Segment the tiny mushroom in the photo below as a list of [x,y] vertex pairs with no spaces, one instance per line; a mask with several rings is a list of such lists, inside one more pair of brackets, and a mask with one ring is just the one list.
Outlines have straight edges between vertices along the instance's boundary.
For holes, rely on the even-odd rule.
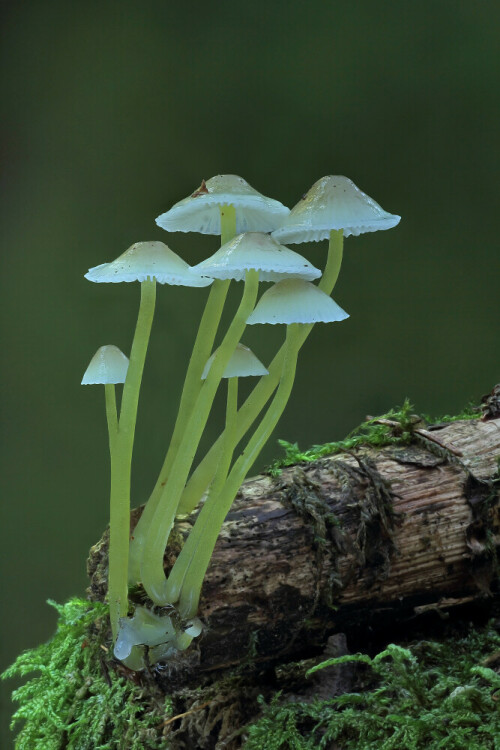
[[211,284],[211,280],[199,277],[191,271],[189,265],[166,245],[161,241],[136,242],[114,261],[102,264],[90,269],[84,277],[88,280],[99,283],[143,282],[155,279],[158,283],[162,284],[204,287]]
[[318,322],[331,322],[344,320],[349,316],[333,299],[312,283],[299,279],[291,279],[281,281],[271,287],[263,294],[254,310],[247,321],[248,325],[264,323],[273,324],[310,324]]
[[113,345],[104,345],[99,348],[90,362],[83,376],[81,383],[83,385],[103,384],[105,388],[106,409],[110,449],[112,450],[116,436],[118,427],[116,403],[115,384],[121,384],[125,382],[129,365],[129,360],[119,348]]
[[123,352],[117,347],[113,345],[106,345],[100,347],[95,354],[89,364],[83,376],[81,385],[100,384],[115,384],[124,383],[129,365],[129,360]]
[[225,244],[209,258],[193,267],[193,272],[213,278],[243,280],[245,276],[245,271],[251,268],[259,271],[259,281],[277,281],[287,277],[302,278],[308,280],[316,279],[321,275],[321,271],[313,266],[305,258],[281,244],[267,234],[260,232],[247,232],[238,235]]
[[109,592],[111,625],[113,634],[116,639],[119,618],[127,613],[128,606],[127,576],[129,548],[130,477],[136,418],[141,381],[154,313],[156,294],[156,283],[201,287],[209,285],[211,281],[192,273],[188,265],[163,243],[154,241],[135,243],[114,261],[91,268],[85,276],[88,280],[98,283],[113,283],[139,281],[141,285],[141,298],[137,323],[130,355],[130,362],[125,378],[119,418],[114,417],[117,425],[113,431],[114,437],[110,442],[111,452],[110,544],[109,561]]
[[345,237],[362,233],[388,229],[397,225],[401,217],[387,212],[375,201],[358,188],[350,179],[344,176],[326,176],[316,182],[284,219],[280,227],[273,232],[273,237],[281,242],[298,243],[328,239],[332,230],[342,230]]
[[369,232],[388,229],[397,225],[400,220],[400,216],[390,214],[382,209],[380,205],[358,188],[349,178],[342,176],[327,176],[318,180],[294,207],[278,229],[274,231],[272,236],[280,242],[298,243],[330,239],[326,266],[319,286],[326,294],[331,294],[339,274],[343,253],[343,237]]
[[[222,376],[228,379],[236,377],[249,376],[262,376],[268,374],[268,371],[260,361],[250,349],[239,342],[237,346],[230,358]],[[202,379],[205,380],[216,355],[215,351],[208,360],[202,374]]]
[[165,230],[172,232],[179,231],[184,232],[193,231],[205,234],[223,235],[223,244],[232,237],[224,238],[224,216],[221,217],[221,207],[234,207],[235,211],[235,224],[233,235],[249,231],[270,232],[280,226],[284,217],[289,213],[289,209],[278,201],[265,196],[253,188],[241,177],[234,175],[217,175],[201,183],[200,187],[189,196],[175,204],[171,209],[158,217],[155,222]]

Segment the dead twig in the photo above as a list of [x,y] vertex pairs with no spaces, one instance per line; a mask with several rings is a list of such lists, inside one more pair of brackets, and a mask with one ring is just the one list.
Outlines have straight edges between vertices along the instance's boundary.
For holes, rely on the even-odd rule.
[[186,712],[177,715],[161,723],[160,727],[164,727],[172,723],[177,720],[185,717],[193,713],[203,709],[210,705],[214,701],[207,701],[193,708]]

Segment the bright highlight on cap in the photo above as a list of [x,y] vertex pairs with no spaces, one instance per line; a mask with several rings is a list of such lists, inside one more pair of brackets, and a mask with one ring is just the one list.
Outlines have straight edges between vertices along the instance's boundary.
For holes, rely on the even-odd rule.
[[220,207],[226,205],[236,207],[236,230],[238,234],[250,231],[270,232],[280,226],[289,209],[277,200],[266,197],[253,188],[241,177],[234,175],[217,175],[205,181],[189,196],[175,204],[170,210],[156,218],[156,224],[167,231],[196,232],[215,235],[221,234]]
[[258,324],[310,324],[320,322],[334,322],[346,319],[350,316],[326,294],[313,284],[309,282],[297,279],[291,279],[278,282],[264,293],[247,321],[247,325]]
[[125,382],[126,377],[129,364],[129,360],[123,352],[117,347],[113,345],[106,345],[99,348],[93,357],[85,372],[81,382],[82,385],[97,384],[116,384]]
[[[231,357],[222,376],[223,378],[227,378],[251,376],[260,376],[267,375],[268,371],[252,351],[247,347],[239,343],[236,348]],[[207,361],[201,377],[204,381],[208,376],[209,370],[217,352],[214,352]]]
[[193,267],[193,271],[203,276],[220,279],[229,279],[244,280],[245,272],[252,269],[259,271],[259,281],[277,281],[291,277],[313,280],[321,276],[321,271],[316,268],[303,257],[294,251],[280,244],[267,234],[256,232],[250,232],[238,235],[224,245],[209,258]]
[[91,268],[85,276],[88,280],[98,283],[114,283],[152,280],[154,278],[160,284],[180,285],[184,286],[201,287],[207,286],[212,283],[210,279],[200,277],[193,273],[189,265],[166,245],[160,241],[136,242],[114,261]]
[[362,233],[388,229],[397,225],[402,217],[385,212],[382,207],[362,191],[349,179],[343,176],[326,176],[317,181],[294,207],[278,229],[273,232],[273,237],[280,242],[291,243],[318,241],[329,238],[331,230],[343,230],[344,236],[357,235]]

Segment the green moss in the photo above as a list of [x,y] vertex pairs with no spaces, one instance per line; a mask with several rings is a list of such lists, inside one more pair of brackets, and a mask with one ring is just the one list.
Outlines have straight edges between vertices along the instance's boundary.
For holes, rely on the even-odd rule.
[[[241,731],[245,750],[326,750],[335,743],[344,750],[375,750],[444,748],[448,750],[495,750],[500,734],[500,635],[490,626],[443,642],[422,641],[403,647],[392,644],[373,658],[364,654],[350,655],[328,660],[309,670],[308,674],[329,666],[357,661],[364,670],[359,690],[324,701],[285,703],[282,694],[277,694],[267,703],[261,698],[262,716],[256,722],[238,730],[245,721],[240,703],[253,706],[252,684],[246,688],[228,677],[232,687],[227,697],[216,683],[205,690],[185,690],[186,710],[194,710],[193,717],[203,717],[201,736],[208,735],[225,711],[235,739]],[[54,605],[59,613],[58,631],[50,642],[21,655],[2,677],[39,673],[13,694],[20,706],[13,719],[13,725],[23,724],[15,741],[16,750],[61,750],[166,749],[179,746],[176,738],[167,741],[162,735],[162,724],[172,712],[170,700],[151,694],[151,685],[144,689],[107,668],[100,645],[108,628],[106,606],[73,599],[63,606]],[[200,726],[193,725],[189,741],[195,742]],[[208,704],[207,716],[196,710]],[[187,729],[180,727],[181,739],[185,740]],[[238,696],[246,690],[249,694],[243,702]]]
[[483,414],[482,408],[478,405],[472,402],[470,402],[463,410],[462,412],[456,415],[444,415],[437,418],[427,415],[422,415],[422,418],[429,424],[441,424],[452,423],[457,421],[461,421],[481,418]]
[[[343,440],[313,446],[306,451],[302,451],[296,443],[290,443],[284,440],[278,440],[279,445],[285,450],[285,456],[276,460],[268,467],[267,472],[272,476],[279,476],[281,468],[303,462],[311,462],[326,456],[351,451],[359,447],[365,446],[382,447],[390,445],[407,445],[412,442],[414,435],[414,430],[426,423],[448,423],[461,420],[476,419],[482,416],[478,406],[469,405],[459,414],[455,416],[446,415],[437,419],[433,419],[428,416],[419,416],[414,413],[412,404],[407,398],[402,406],[392,409],[384,415],[368,419],[356,428]],[[394,424],[388,424],[380,423],[384,420]],[[394,423],[398,423],[397,429]]]
[[58,610],[59,618],[56,633],[50,641],[20,655],[14,664],[3,673],[2,679],[36,673],[26,684],[14,691],[12,699],[20,705],[13,717],[11,728],[17,728],[21,724],[15,743],[16,750],[59,750],[63,748],[74,750],[105,750],[122,747],[132,750],[168,748],[161,736],[161,726],[170,709],[169,699],[153,695],[106,666],[106,653],[101,647],[107,631],[108,609],[106,605],[75,598],[62,605],[48,602]]
[[245,750],[326,750],[334,743],[345,750],[418,750],[422,748],[445,748],[449,750],[485,750],[498,748],[500,733],[500,675],[492,667],[499,661],[500,635],[489,627],[481,631],[472,631],[465,637],[454,637],[444,642],[422,641],[406,648],[391,644],[374,658],[361,654],[344,656],[326,661],[310,670],[308,674],[325,667],[350,662],[360,662],[371,672],[372,686],[363,692],[350,693],[325,701],[310,703],[284,703],[278,694],[267,706],[262,700],[263,716],[259,721],[248,728]]

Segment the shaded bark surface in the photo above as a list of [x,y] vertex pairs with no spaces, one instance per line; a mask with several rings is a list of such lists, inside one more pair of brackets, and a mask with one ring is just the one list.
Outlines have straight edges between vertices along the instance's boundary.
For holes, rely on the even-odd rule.
[[[323,647],[329,635],[358,626],[377,627],[436,608],[440,610],[490,597],[497,585],[496,551],[500,544],[498,461],[500,454],[500,419],[459,421],[415,434],[413,444],[375,449],[365,448],[284,469],[279,478],[260,476],[245,481],[225,522],[204,583],[200,611],[205,628],[189,658],[196,671],[206,673],[240,664],[251,658],[256,664],[296,658]],[[89,562],[90,596],[97,599],[105,595],[107,541],[106,537],[92,549]],[[187,536],[197,513],[176,525],[176,531]],[[165,558],[166,570],[171,566],[176,550],[168,549]],[[140,510],[133,513],[132,527],[140,514]]]

